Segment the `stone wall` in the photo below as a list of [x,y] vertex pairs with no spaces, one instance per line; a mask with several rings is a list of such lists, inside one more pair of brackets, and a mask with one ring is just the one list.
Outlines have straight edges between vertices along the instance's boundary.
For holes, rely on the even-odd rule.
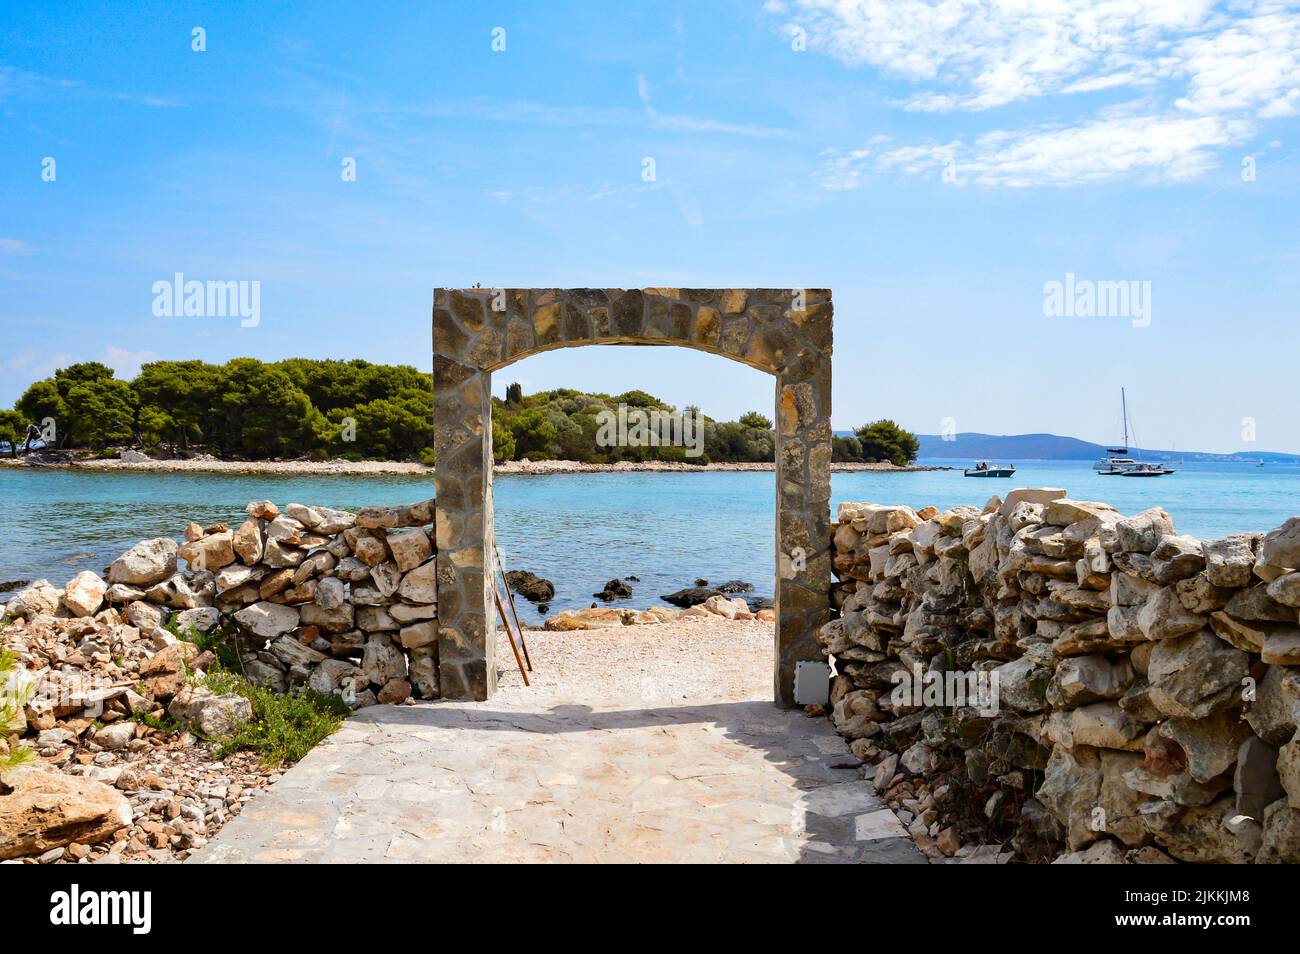
[[1267,534],[1245,533],[1205,542],[1176,534],[1170,516],[1156,508],[1126,518],[1105,504],[1070,500],[1062,489],[1016,489],[980,508],[928,509],[862,504],[842,504],[834,530],[836,583],[831,594],[842,615],[820,629],[819,641],[838,666],[832,689],[832,719],[923,848],[932,855],[1069,862],[1300,862],[1300,745],[1294,708],[1300,689],[1300,516]]
[[[44,659],[45,679],[68,676],[83,684],[110,685],[120,697],[133,675],[151,699],[166,702],[185,681],[151,679],[154,673],[174,676],[192,662],[170,648],[177,642],[174,634],[226,632],[238,638],[245,675],[280,693],[305,684],[325,694],[339,694],[352,706],[438,697],[436,559],[433,537],[434,500],[407,506],[363,509],[356,513],[289,503],[282,512],[270,501],[251,502],[240,526],[189,524],[181,542],[167,537],[142,541],[113,561],[103,578],[89,571],[78,574],[62,590],[41,579],[16,595],[3,609],[8,616],[26,621],[35,647],[45,641],[65,658],[68,621],[84,621],[77,651],[83,666],[65,666],[66,658]],[[56,705],[69,694],[54,686],[40,686],[31,705]]]

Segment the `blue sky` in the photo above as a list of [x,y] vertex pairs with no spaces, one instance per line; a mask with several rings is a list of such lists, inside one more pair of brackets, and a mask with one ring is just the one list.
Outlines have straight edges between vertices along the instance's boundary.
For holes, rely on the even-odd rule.
[[[0,10],[0,399],[10,404],[32,380],[74,360],[105,360],[126,375],[151,358],[355,357],[429,367],[431,290],[436,286],[831,286],[836,297],[836,427],[888,416],[917,431],[1050,432],[1114,441],[1121,384],[1127,386],[1142,444],[1187,449],[1300,451],[1295,368],[1300,342],[1300,6],[1283,3],[1118,2],[964,3],[722,0],[706,3],[261,4],[7,3]],[[740,364],[675,349],[579,349],[528,359],[495,382],[619,391],[636,386],[727,418],[772,404],[770,381]],[[152,285],[179,272],[192,279],[261,282],[261,320],[155,317]],[[1045,315],[1044,286],[1069,274],[1082,281],[1150,283],[1150,319]],[[356,160],[356,182],[340,176],[346,158]],[[55,159],[55,181],[42,181],[44,158]],[[191,50],[194,28],[203,28],[206,51]],[[493,51],[494,28],[504,29],[505,50]]]

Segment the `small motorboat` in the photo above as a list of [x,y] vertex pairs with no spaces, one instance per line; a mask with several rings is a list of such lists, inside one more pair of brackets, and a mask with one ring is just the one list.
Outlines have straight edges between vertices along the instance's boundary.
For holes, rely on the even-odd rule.
[[1015,465],[996,465],[989,461],[977,461],[973,468],[965,469],[963,472],[965,477],[990,478],[1010,478],[1016,473]]
[[[1100,475],[1121,475],[1137,466],[1137,461],[1132,458],[1124,456],[1108,456],[1097,461],[1093,466],[1093,470]],[[1114,449],[1108,449],[1108,454],[1119,454],[1124,452]]]
[[1153,463],[1138,463],[1133,467],[1120,473],[1119,476],[1132,477],[1156,477],[1163,476],[1175,473],[1173,469],[1167,468],[1162,465]]

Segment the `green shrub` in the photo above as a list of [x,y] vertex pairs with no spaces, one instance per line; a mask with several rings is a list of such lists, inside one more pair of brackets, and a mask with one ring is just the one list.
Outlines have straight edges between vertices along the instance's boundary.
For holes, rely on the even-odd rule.
[[[26,701],[26,690],[15,692],[9,692],[10,676],[17,668],[17,656],[9,650],[0,650],[0,741],[3,741],[16,721]],[[31,749],[17,744],[15,736],[13,741],[7,743],[4,750],[0,752],[0,770],[12,768],[33,760],[34,754]]]
[[299,761],[316,745],[338,729],[350,710],[340,697],[324,695],[306,688],[296,694],[279,695],[266,688],[255,685],[242,676],[217,666],[204,677],[203,684],[218,694],[235,693],[250,701],[254,714],[250,721],[237,727],[232,735],[219,740],[213,757],[220,760],[235,751],[250,750],[259,752],[268,767]]

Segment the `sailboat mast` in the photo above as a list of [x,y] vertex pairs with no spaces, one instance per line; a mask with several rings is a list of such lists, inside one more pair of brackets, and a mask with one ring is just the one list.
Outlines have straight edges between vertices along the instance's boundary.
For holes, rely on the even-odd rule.
[[1124,446],[1127,451],[1129,445],[1127,423],[1126,396],[1125,390],[1122,386],[1121,390],[1122,406],[1123,427],[1124,433]]

